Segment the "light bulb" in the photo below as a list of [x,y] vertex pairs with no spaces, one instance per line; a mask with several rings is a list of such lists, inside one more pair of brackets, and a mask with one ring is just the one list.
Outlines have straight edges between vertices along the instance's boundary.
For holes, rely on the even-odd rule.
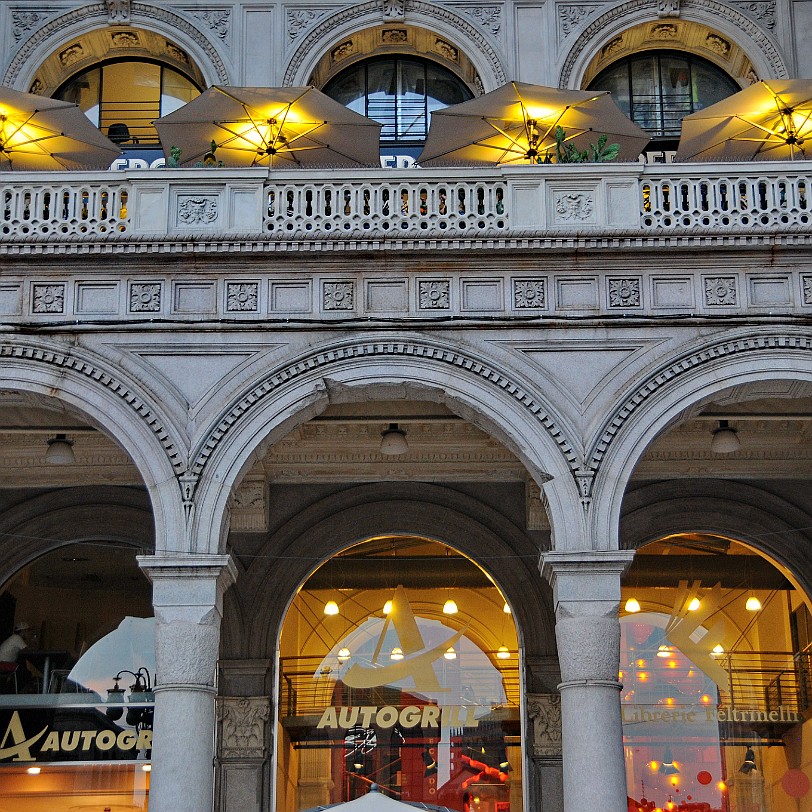
[[339,614],[339,608],[337,604],[334,600],[329,600],[324,607],[324,614],[330,616],[334,616]]
[[339,649],[337,656],[339,662],[344,662],[350,658],[351,654],[350,650],[346,646]]
[[687,609],[690,611],[696,611],[700,608],[701,604],[700,600],[695,596],[689,603]]
[[669,646],[665,645],[660,645],[658,648],[657,655],[655,656],[662,658],[669,658],[671,655],[671,650]]
[[443,613],[448,615],[455,614],[459,611],[456,602],[452,599],[447,599],[443,607]]
[[40,774],[41,770],[41,768],[36,766],[32,766],[32,767],[27,768],[26,772],[31,775],[36,775]]
[[626,601],[625,606],[625,611],[629,613],[635,613],[640,612],[641,608],[639,603],[637,599],[632,597]]
[[383,608],[383,612],[386,616],[387,615],[392,611],[392,608],[393,604],[391,600],[387,600],[384,605]]
[[724,654],[724,649],[722,645],[718,644],[714,646],[712,650],[712,654],[719,655]]
[[754,612],[762,610],[762,605],[760,601],[757,597],[751,595],[747,599],[745,607],[748,611]]
[[500,659],[509,659],[511,655],[509,649],[503,645],[498,648],[496,656]]
[[508,615],[512,613],[512,611],[510,607],[507,602],[505,602],[503,608],[503,612]]
[[391,651],[390,658],[392,660],[402,660],[404,656],[402,649],[398,647],[394,647]]
[[446,650],[444,654],[444,658],[448,660],[452,660],[456,659],[457,655],[455,650],[452,646]]

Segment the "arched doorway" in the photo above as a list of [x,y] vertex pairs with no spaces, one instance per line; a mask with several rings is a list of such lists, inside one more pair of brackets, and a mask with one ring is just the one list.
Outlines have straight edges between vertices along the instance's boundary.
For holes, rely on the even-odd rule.
[[280,634],[276,812],[302,812],[364,796],[373,782],[394,799],[467,812],[517,812],[522,809],[521,695],[519,643],[509,604],[487,573],[451,547],[423,537],[385,534],[354,546],[327,561],[306,580],[291,603]]
[[673,533],[640,548],[624,580],[621,608],[621,697],[629,808],[637,810],[673,809],[688,812],[730,812],[740,810],[770,812],[793,809],[810,791],[809,719],[812,704],[810,658],[812,651],[810,603],[789,572],[742,542],[714,533]]

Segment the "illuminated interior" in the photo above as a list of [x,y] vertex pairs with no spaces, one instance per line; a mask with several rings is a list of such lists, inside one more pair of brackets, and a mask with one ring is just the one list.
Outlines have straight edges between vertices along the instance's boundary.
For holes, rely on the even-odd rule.
[[812,711],[811,624],[808,602],[787,573],[751,549],[731,539],[705,534],[678,534],[640,548],[624,581],[621,605],[622,646],[620,679],[629,809],[638,812],[677,810],[688,812],[797,812],[801,798],[808,797],[812,767],[812,729],[808,720]]
[[522,812],[519,659],[516,630],[505,598],[484,571],[451,548],[418,537],[382,537],[360,544],[331,559],[310,577],[292,602],[281,635],[277,812],[299,812],[364,796],[373,782],[391,798],[470,812]]
[[36,560],[17,573],[0,592],[0,640],[20,633],[26,644],[14,662],[0,663],[0,812],[74,812],[95,810],[117,812],[147,809],[153,720],[154,638],[150,585],[136,563],[134,549],[101,543],[67,545]]

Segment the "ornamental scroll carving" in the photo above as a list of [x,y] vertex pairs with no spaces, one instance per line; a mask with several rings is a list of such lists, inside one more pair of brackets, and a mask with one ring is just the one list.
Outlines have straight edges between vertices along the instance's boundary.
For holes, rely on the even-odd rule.
[[242,697],[238,698],[222,698],[219,713],[222,729],[220,754],[222,758],[263,758],[266,752],[265,739],[265,726],[270,714],[269,700],[265,697]]
[[532,740],[533,756],[538,757],[560,757],[562,752],[561,713],[560,694],[527,694],[528,714],[532,724]]
[[208,225],[214,223],[218,217],[217,198],[204,196],[178,196],[178,221],[188,225]]
[[565,193],[558,196],[555,205],[555,210],[559,219],[566,220],[578,220],[585,221],[590,219],[594,210],[594,202],[591,196],[583,193]]

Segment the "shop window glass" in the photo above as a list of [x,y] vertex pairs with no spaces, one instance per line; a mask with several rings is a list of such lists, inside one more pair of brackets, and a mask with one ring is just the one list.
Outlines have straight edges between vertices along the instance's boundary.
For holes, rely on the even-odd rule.
[[328,562],[307,581],[292,603],[281,636],[277,812],[300,812],[365,796],[373,782],[395,800],[468,812],[522,812],[522,772],[518,646],[514,624],[499,589],[472,562],[444,546],[419,539],[387,538],[365,543]]
[[151,121],[175,110],[200,94],[198,89],[186,76],[166,66],[146,61],[119,61],[105,64],[86,71],[71,79],[57,91],[54,97],[77,103],[94,124],[113,141],[125,147],[136,146],[157,146],[159,140]]
[[78,809],[147,810],[154,699],[154,620],[151,605],[151,590],[135,559],[135,551],[117,546],[89,543],[66,546],[31,563],[7,583],[0,593],[0,742],[0,809],[13,809],[17,812],[65,812]]
[[590,90],[609,90],[623,111],[640,126],[654,137],[669,138],[679,137],[683,117],[717,102],[741,89],[725,72],[709,62],[693,55],[674,51],[651,51],[637,54],[620,60],[601,72],[589,85]]
[[812,759],[809,716],[804,707],[804,675],[808,673],[810,650],[794,645],[793,618],[805,610],[805,599],[781,571],[742,544],[717,537],[686,535],[640,549],[624,582],[621,619],[621,701],[630,812],[674,810],[681,812],[781,812],[799,809],[799,800],[809,800]]
[[346,106],[383,124],[381,135],[382,146],[420,147],[425,140],[428,129],[430,113],[435,110],[470,99],[472,94],[465,84],[450,71],[428,60],[402,57],[377,57],[356,64],[332,79],[324,88],[325,93]]

